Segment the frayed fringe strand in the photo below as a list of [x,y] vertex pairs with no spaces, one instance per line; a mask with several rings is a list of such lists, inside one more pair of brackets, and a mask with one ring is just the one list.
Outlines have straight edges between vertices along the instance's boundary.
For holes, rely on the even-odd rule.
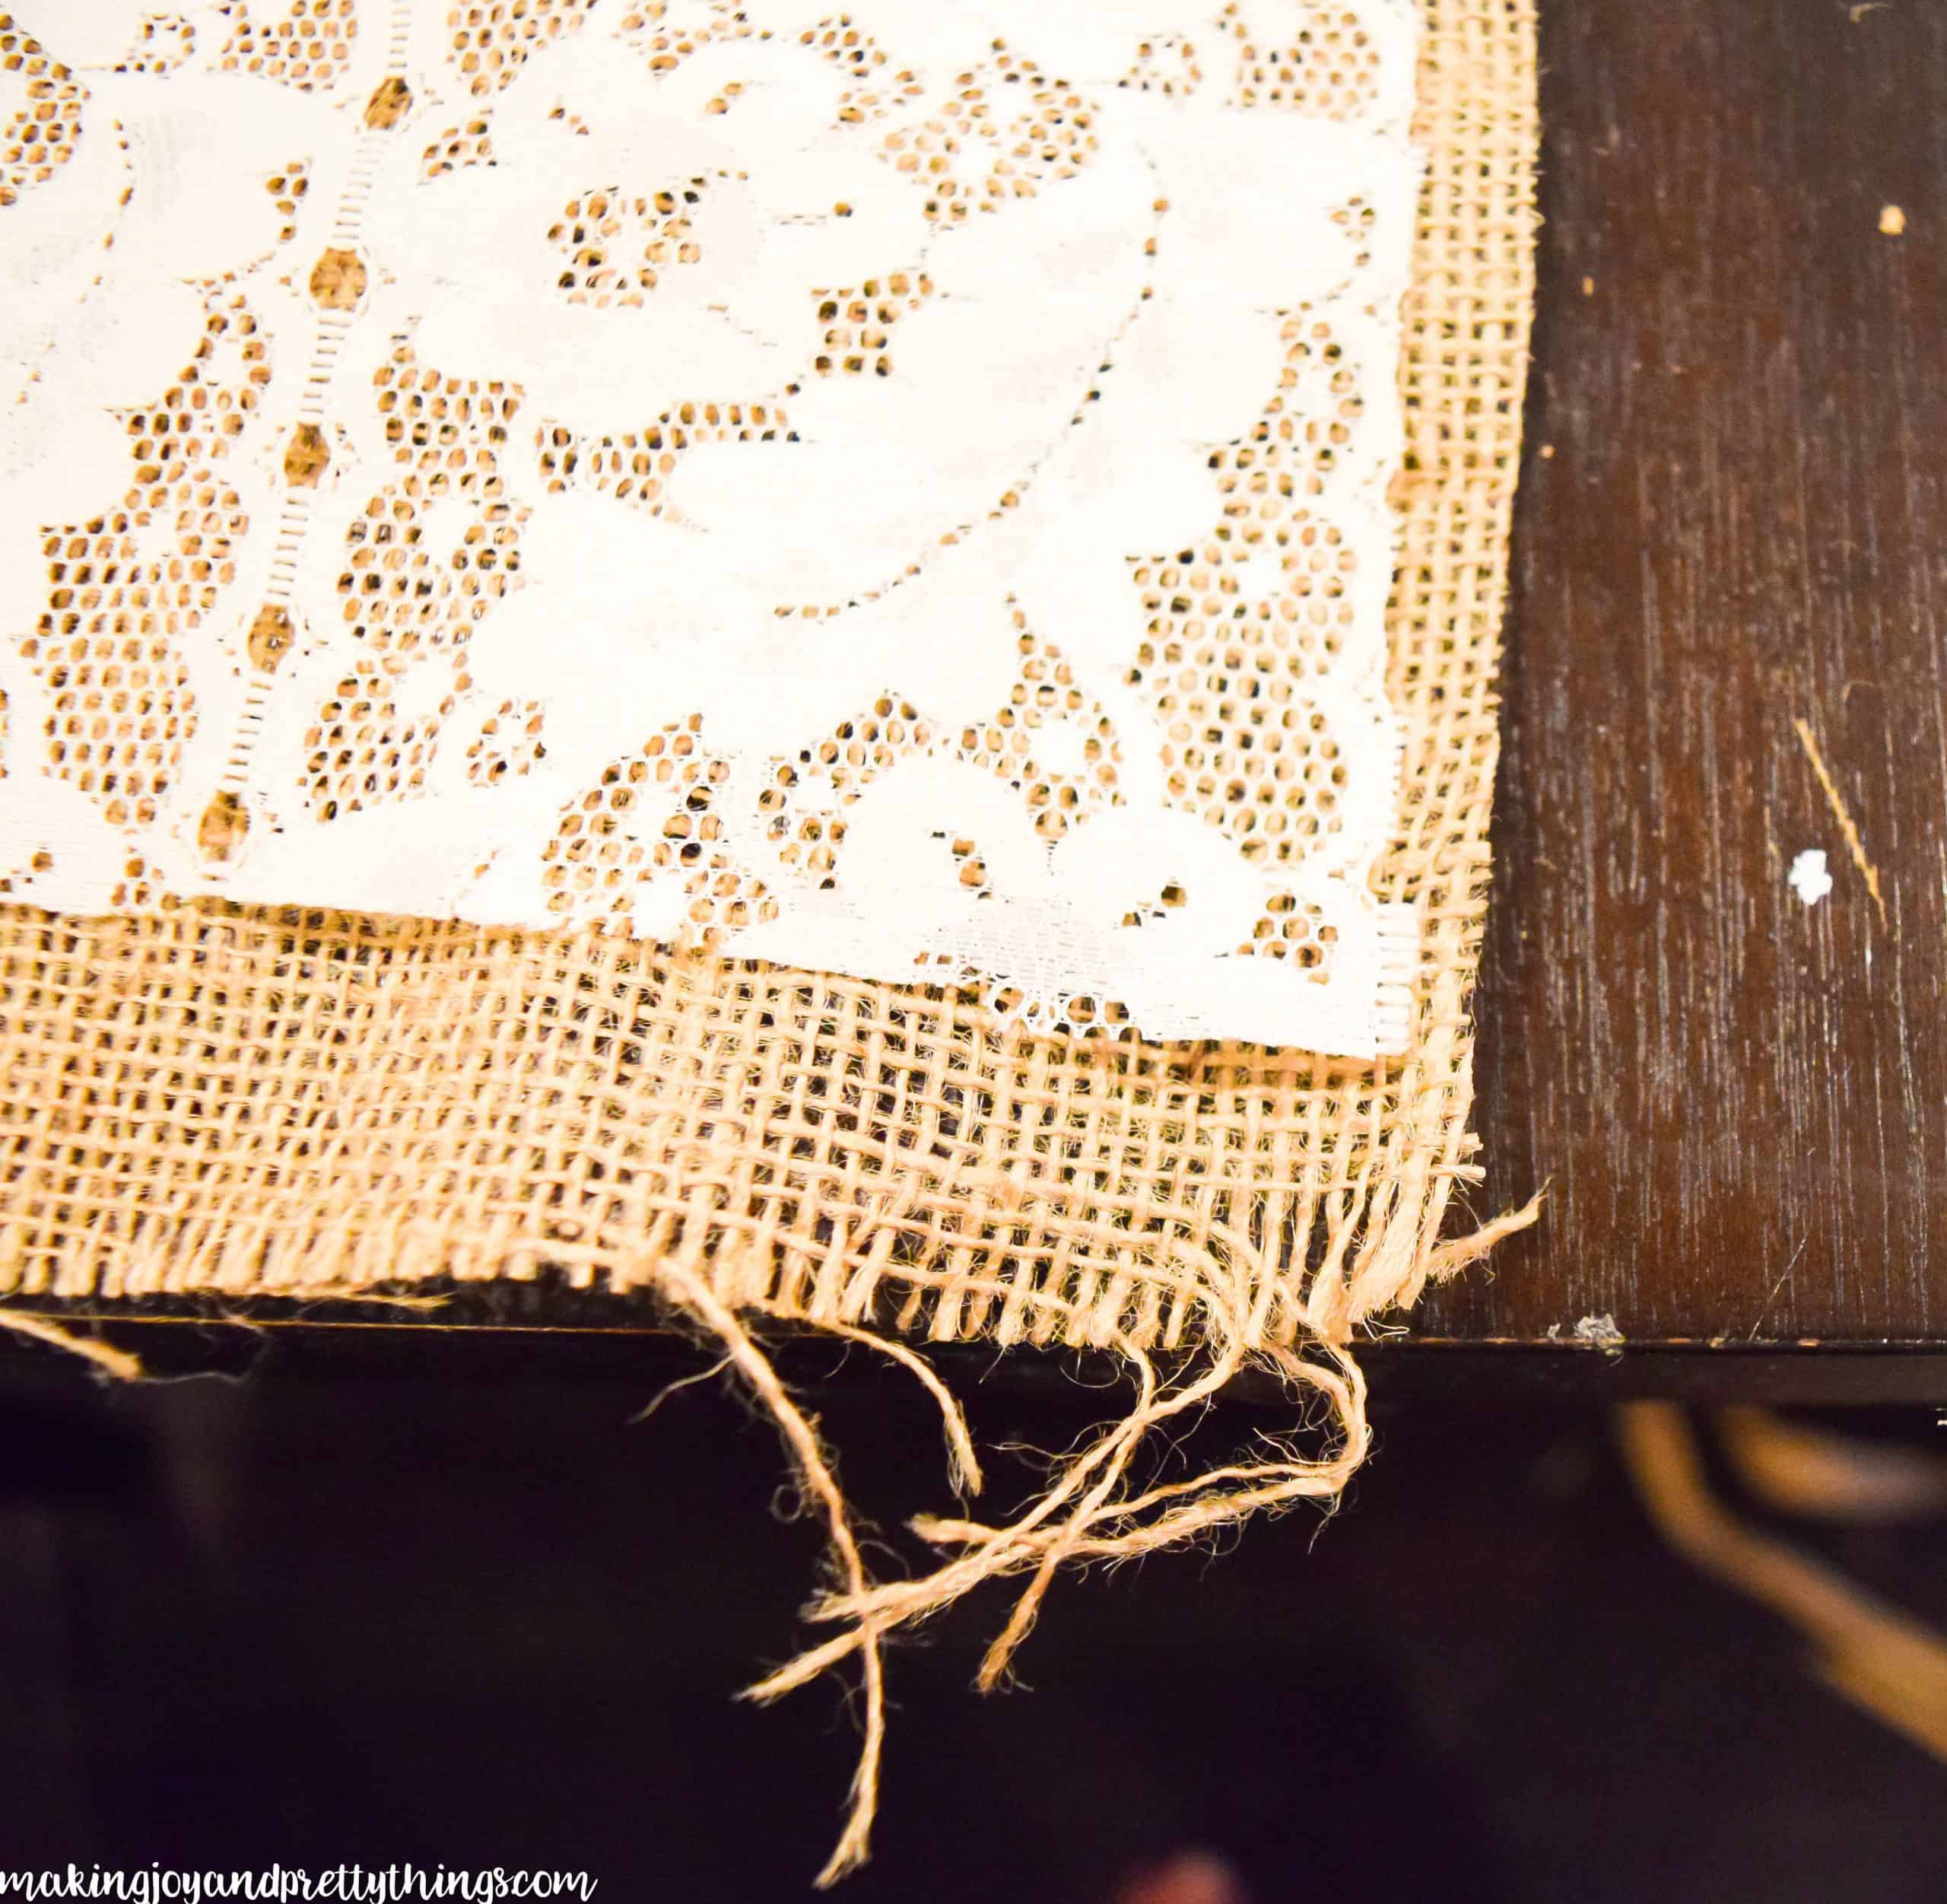
[[[813,1424],[791,1399],[769,1359],[733,1311],[722,1303],[700,1277],[678,1264],[659,1264],[657,1276],[673,1300],[716,1337],[733,1365],[778,1426],[805,1489],[824,1512],[831,1549],[852,1591],[861,1597],[868,1591],[863,1563],[843,1496]],[[846,1823],[833,1854],[815,1881],[823,1888],[865,1860],[875,1812],[885,1733],[885,1702],[880,1625],[869,1620],[860,1622],[857,1649],[863,1659],[864,1731],[860,1754],[851,1787]]]
[[[1326,1368],[1282,1348],[1254,1359],[1229,1350],[1174,1387],[1159,1384],[1152,1359],[1139,1349],[1124,1350],[1139,1375],[1139,1399],[1131,1413],[1068,1463],[1035,1504],[1012,1521],[996,1525],[922,1515],[909,1523],[913,1532],[935,1548],[964,1550],[929,1574],[874,1585],[862,1577],[856,1537],[835,1485],[831,1461],[742,1324],[719,1306],[697,1314],[713,1330],[735,1330],[749,1351],[734,1359],[785,1437],[808,1494],[825,1507],[832,1547],[846,1590],[816,1599],[805,1612],[811,1621],[843,1623],[846,1629],[748,1689],[745,1696],[764,1702],[800,1687],[856,1655],[861,1663],[864,1733],[843,1834],[817,1883],[827,1886],[866,1857],[885,1737],[882,1651],[887,1637],[923,1621],[991,1579],[1029,1575],[1003,1629],[984,1656],[976,1683],[983,1692],[997,1686],[1035,1623],[1046,1592],[1064,1564],[1129,1559],[1165,1546],[1200,1540],[1259,1511],[1274,1511],[1308,1498],[1332,1502],[1365,1456],[1368,1440],[1363,1379],[1350,1359],[1336,1353]],[[1193,1480],[1131,1496],[1123,1491],[1131,1461],[1157,1429],[1214,1396],[1248,1359],[1263,1359],[1295,1385],[1323,1391],[1332,1402],[1333,1451],[1320,1461],[1267,1461],[1218,1469]]]
[[[1170,1377],[1159,1373],[1154,1346],[1121,1330],[1102,1344],[1131,1370],[1137,1391],[1129,1411],[1060,1464],[1035,1502],[1012,1520],[995,1522],[922,1514],[908,1523],[913,1533],[942,1556],[932,1570],[891,1581],[867,1578],[857,1531],[831,1457],[812,1420],[795,1403],[753,1331],[767,1319],[810,1327],[885,1354],[916,1378],[941,1411],[951,1483],[961,1495],[978,1491],[981,1470],[961,1408],[939,1376],[916,1351],[862,1327],[747,1302],[735,1306],[716,1292],[749,1287],[738,1264],[660,1260],[640,1273],[712,1339],[777,1426],[807,1497],[822,1510],[841,1588],[813,1600],[805,1617],[843,1628],[748,1688],[744,1696],[761,1702],[777,1699],[856,1658],[862,1681],[862,1737],[841,1838],[816,1882],[828,1886],[867,1857],[885,1743],[885,1643],[992,1581],[1026,1577],[1007,1620],[983,1659],[976,1683],[984,1691],[1000,1685],[1063,1566],[1122,1562],[1167,1547],[1204,1541],[1259,1513],[1276,1514],[1307,1500],[1332,1508],[1370,1447],[1365,1378],[1343,1343],[1314,1337],[1303,1346],[1268,1341],[1265,1331],[1277,1278],[1238,1263],[1237,1246],[1196,1251],[1178,1238],[1167,1248],[1172,1292],[1196,1314],[1195,1346]],[[1250,1366],[1274,1374],[1307,1423],[1323,1430],[1326,1451],[1311,1458],[1269,1437],[1264,1456],[1211,1467],[1188,1479],[1131,1492],[1129,1479],[1141,1453],[1160,1434],[1202,1410]],[[1401,1280],[1410,1283],[1478,1258],[1495,1240],[1534,1221],[1538,1202],[1447,1244],[1421,1244]],[[923,1288],[923,1267],[880,1263],[884,1276]]]
[[87,1362],[117,1381],[137,1381],[144,1376],[143,1365],[137,1356],[94,1339],[79,1336],[46,1318],[0,1306],[0,1330],[46,1344]]

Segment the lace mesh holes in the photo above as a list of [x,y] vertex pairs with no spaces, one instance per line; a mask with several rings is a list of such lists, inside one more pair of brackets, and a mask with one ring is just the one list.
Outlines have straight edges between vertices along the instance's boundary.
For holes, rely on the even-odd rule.
[[539,701],[505,701],[484,723],[468,752],[468,778],[475,786],[486,786],[526,774],[547,752],[542,742],[543,709]]
[[1193,44],[1174,34],[1143,42],[1139,47],[1137,62],[1118,84],[1123,88],[1166,97],[1186,97],[1197,91],[1204,77]]
[[[457,696],[470,688],[462,652],[475,625],[517,579],[522,511],[505,500],[496,456],[522,400],[519,389],[446,377],[420,364],[409,348],[401,346],[375,379],[376,406],[400,476],[373,494],[348,532],[338,589],[345,626],[367,653],[320,710],[308,736],[303,789],[309,806],[320,820],[415,791]],[[423,666],[453,669],[449,688],[435,707],[404,720],[395,696],[411,671]],[[505,749],[483,746],[482,759],[505,758],[511,771],[526,771],[533,757],[525,741],[508,735]]]
[[476,3],[452,5],[447,15],[452,62],[475,97],[484,97],[508,85],[533,52],[569,27],[578,24],[595,0],[476,0]]
[[298,210],[308,191],[308,165],[298,160],[265,180],[265,189],[272,198],[284,222],[280,231],[278,243],[287,242],[296,234]]
[[825,19],[800,34],[800,45],[819,50],[828,62],[838,67],[850,82],[841,97],[836,116],[840,123],[856,125],[881,119],[897,100],[917,98],[924,89],[913,72],[903,68],[888,72],[888,57],[871,38],[854,27],[849,15],[840,14]]
[[1357,373],[1329,323],[1306,313],[1288,319],[1282,331],[1286,355],[1279,393],[1241,443],[1221,449],[1212,459],[1231,535],[1247,539],[1254,533],[1272,530],[1324,494],[1349,449],[1364,411]]
[[971,892],[977,900],[991,901],[994,896],[989,876],[976,842],[970,838],[956,835],[935,834],[934,838],[948,839],[959,884],[964,889]]
[[1116,799],[1120,748],[1114,726],[1098,702],[1081,692],[1060,649],[1023,631],[1020,638],[1021,667],[1008,701],[986,725],[964,729],[959,744],[961,756],[995,774],[1022,793],[1041,835],[1053,841]]
[[491,164],[495,161],[488,123],[484,117],[449,128],[427,147],[422,157],[421,176],[427,180],[475,164]]
[[133,853],[125,863],[122,879],[116,885],[110,903],[116,911],[157,910],[164,911],[177,910],[186,902],[167,891],[162,877],[141,853]]
[[900,272],[882,279],[869,279],[857,288],[815,291],[818,322],[823,327],[821,345],[812,367],[818,375],[891,375],[894,364],[889,351],[891,332],[901,316],[918,310],[934,288],[929,276]]
[[1215,580],[1220,594],[1216,620],[1198,637],[1189,638],[1189,624],[1172,612],[1176,599],[1147,593],[1144,601],[1154,615],[1141,656],[1145,666],[1161,652],[1204,667],[1216,666],[1219,646],[1242,641],[1258,673],[1302,681],[1332,665],[1352,633],[1355,612],[1350,586],[1357,571],[1357,556],[1338,528],[1307,510],[1297,509],[1282,523],[1253,543],[1212,552],[1229,564]]
[[1355,237],[1361,246],[1355,259],[1355,268],[1362,271],[1369,266],[1372,259],[1367,246],[1377,217],[1375,210],[1361,197],[1356,195],[1333,210],[1331,215],[1332,221]]
[[933,731],[909,704],[888,695],[879,698],[869,714],[843,721],[827,738],[800,753],[796,761],[779,761],[759,803],[769,838],[776,844],[781,863],[824,891],[836,886],[835,864],[847,829],[845,811],[874,779],[908,755],[925,752],[933,742]]
[[1065,87],[1049,85],[1033,61],[1020,59],[997,46],[996,59],[961,76],[959,89],[939,114],[915,130],[901,127],[887,135],[880,148],[880,157],[926,189],[927,218],[945,224],[963,221],[974,207],[992,212],[1015,197],[1032,197],[1043,183],[1072,176],[1091,161],[1096,150],[1093,110],[1081,94]]
[[33,853],[25,867],[17,867],[14,872],[0,876],[0,899],[13,898],[29,889],[33,877],[53,870],[55,863],[52,853],[43,848]]
[[28,100],[0,127],[0,208],[13,205],[31,186],[45,181],[71,158],[76,141],[81,136],[81,113],[87,91],[65,66],[49,57],[37,41],[17,25],[10,13],[0,10],[0,70],[24,78]]
[[548,910],[561,922],[627,923],[643,882],[680,879],[686,901],[680,945],[712,945],[723,935],[773,916],[776,908],[761,882],[739,870],[721,844],[721,822],[713,809],[718,790],[730,775],[729,764],[710,755],[700,741],[701,717],[694,716],[654,733],[640,752],[609,767],[596,787],[566,810],[543,857]]
[[118,72],[151,76],[163,76],[186,63],[195,50],[195,27],[183,15],[159,13],[145,18],[129,54],[116,68]]
[[707,186],[704,178],[694,178],[646,199],[627,196],[616,186],[593,189],[570,202],[548,235],[562,260],[556,286],[567,303],[576,305],[640,307],[664,271],[699,262],[703,251],[695,236],[691,218]]
[[[707,41],[750,37],[758,31],[743,14],[719,8],[710,22],[696,29],[665,28],[665,0],[643,0],[643,3],[625,8],[618,21],[619,33],[631,38],[646,57],[650,72],[658,73],[670,72]],[[742,89],[735,84],[728,90],[733,94]],[[727,102],[712,102],[717,110]],[[760,37],[770,37],[767,30]]]
[[345,618],[357,638],[376,654],[400,663],[459,647],[517,571],[521,513],[505,501],[495,454],[521,402],[518,389],[445,377],[418,364],[409,348],[402,348],[377,376],[378,405],[395,462],[406,473],[373,496],[346,537],[346,561],[338,583]]
[[50,530],[43,544],[49,588],[46,609],[21,648],[52,702],[46,738],[52,771],[100,803],[110,824],[123,826],[152,823],[196,727],[196,707],[180,656],[186,643],[234,577],[236,551],[249,524],[237,491],[223,481],[224,466],[269,373],[256,323],[241,298],[232,297],[206,306],[206,331],[191,365],[156,405],[127,415],[134,482],[118,507],[86,524]]
[[1265,913],[1254,923],[1251,939],[1234,948],[1237,955],[1279,958],[1301,968],[1321,983],[1327,977],[1331,947],[1337,938],[1336,929],[1326,922],[1320,909],[1304,904],[1291,892],[1278,892],[1268,900]]
[[321,821],[408,794],[420,787],[441,726],[453,710],[455,699],[449,694],[441,701],[436,712],[410,722],[402,720],[388,678],[374,663],[361,659],[319,711],[316,723],[307,733],[305,773],[307,803]]
[[1337,0],[1300,0],[1298,31],[1290,45],[1255,44],[1233,5],[1224,11],[1238,48],[1235,100],[1242,106],[1279,106],[1336,120],[1351,120],[1364,112],[1377,95],[1380,59],[1355,9]]
[[226,10],[234,30],[219,57],[224,70],[256,73],[307,92],[329,90],[343,72],[357,31],[356,0],[289,0],[288,15],[272,24],[260,25],[253,20],[246,0],[235,0]]
[[544,435],[538,461],[550,493],[559,493],[573,485],[643,507],[651,516],[661,513],[662,488],[684,450],[697,443],[776,440],[789,427],[784,411],[775,404],[710,403],[679,405],[644,431],[586,439],[557,424]]
[[1065,87],[1046,85],[1033,61],[1018,61],[1003,51],[996,61],[1002,87],[1017,87],[1027,95],[1027,105],[1012,119],[1001,137],[1002,150],[986,186],[989,197],[1032,197],[1040,183],[1072,177],[1089,162],[1097,148],[1093,130],[1094,111],[1081,94]]
[[1307,690],[1320,665],[1303,618],[1288,618],[1313,561],[1331,585],[1339,558],[1351,560],[1332,532],[1317,532],[1307,545],[1299,529],[1299,561],[1288,559],[1281,590],[1262,601],[1244,599],[1221,567],[1218,549],[1139,566],[1135,576],[1151,620],[1130,680],[1146,686],[1165,730],[1166,793],[1171,803],[1225,829],[1253,863],[1287,863],[1306,856],[1342,823],[1339,807],[1346,774],[1339,746]]

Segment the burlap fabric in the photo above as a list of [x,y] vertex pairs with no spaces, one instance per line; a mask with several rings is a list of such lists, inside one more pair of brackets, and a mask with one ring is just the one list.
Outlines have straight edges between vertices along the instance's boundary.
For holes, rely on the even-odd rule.
[[[1405,324],[1404,545],[1390,610],[1390,691],[1408,725],[1405,801],[1378,884],[1424,922],[1412,1049],[1374,1068],[1235,1045],[1186,1048],[1005,1033],[953,995],[665,955],[617,937],[506,933],[438,921],[187,904],[145,917],[82,920],[0,909],[0,1285],[21,1316],[40,1297],[366,1293],[558,1273],[624,1296],[653,1292],[717,1337],[777,1414],[834,1534],[837,1636],[761,1689],[776,1692],[856,1652],[871,1695],[855,1813],[834,1867],[861,1854],[877,1779],[878,1639],[986,1578],[1025,1572],[1030,1582],[989,1664],[999,1672],[1058,1565],[1185,1539],[1256,1508],[1333,1494],[1365,1445],[1361,1384],[1345,1347],[1358,1325],[1474,1257],[1517,1217],[1440,1241],[1455,1193],[1472,1181],[1470,996],[1485,904],[1497,731],[1494,692],[1533,289],[1535,57],[1533,0],[1426,0],[1418,137],[1430,154]],[[945,1407],[958,1467],[977,1469],[945,1390],[904,1343],[915,1338],[1112,1351],[1135,1372],[1128,1413],[1056,1471],[1035,1506],[1009,1524],[916,1523],[948,1556],[932,1574],[875,1587],[866,1580],[831,1469],[750,1331],[770,1318],[865,1334],[913,1367]],[[1327,1441],[1135,1492],[1129,1461],[1146,1435],[1215,1392],[1249,1361],[1276,1367]]]

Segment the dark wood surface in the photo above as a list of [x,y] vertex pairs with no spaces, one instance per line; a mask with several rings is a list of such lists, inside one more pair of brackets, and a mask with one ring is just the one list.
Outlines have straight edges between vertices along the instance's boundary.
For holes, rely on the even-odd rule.
[[[1544,0],[1541,277],[1504,682],[1505,749],[1495,821],[1496,882],[1482,996],[1478,1119],[1488,1177],[1474,1205],[1482,1215],[1551,1186],[1544,1222],[1423,1308],[1417,1343],[1375,1351],[1381,1392],[1656,1392],[1947,1400],[1947,5],[1940,0],[1758,0],[1670,8],[1628,0]],[[643,1349],[608,1305],[561,1290],[505,1286],[461,1295],[434,1330],[344,1310],[301,1311],[326,1354],[452,1356],[456,1338],[493,1337],[522,1358]],[[164,1362],[235,1361],[291,1330],[221,1349],[220,1330],[144,1329]],[[1806,723],[1882,885],[1882,920],[1800,739]],[[1809,911],[1785,882],[1794,853],[1825,851],[1835,889]],[[1612,1320],[1624,1356],[1551,1346],[1589,1316]],[[1904,213],[1901,235],[1881,231],[1886,205]]]
[[[1434,1335],[1531,1340],[1603,1314],[1631,1341],[1947,1342],[1947,8],[1934,0],[1757,0],[1672,8],[1620,0],[1544,0],[1541,281],[1514,558],[1477,1110],[1492,1208],[1552,1186],[1545,1223],[1426,1311]],[[1883,888],[1882,923],[1793,724],[1807,723]],[[1791,857],[1808,847],[1827,852],[1835,890],[1809,911],[1785,883]],[[1904,212],[1901,236],[1880,230],[1886,205]]]

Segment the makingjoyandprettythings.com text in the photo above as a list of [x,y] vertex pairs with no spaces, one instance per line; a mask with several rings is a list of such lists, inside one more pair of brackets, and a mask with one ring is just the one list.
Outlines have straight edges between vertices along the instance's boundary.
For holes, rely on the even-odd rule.
[[490,1900],[576,1899],[586,1904],[599,1881],[586,1873],[518,1869],[426,1867],[409,1864],[372,1867],[348,1864],[316,1871],[278,1866],[253,1871],[173,1869],[154,1864],[129,1869],[70,1864],[60,1870],[0,1871],[0,1899],[115,1899],[129,1904],[201,1904],[206,1899],[275,1900],[275,1904],[291,1904],[291,1900],[332,1899],[349,1904],[403,1904],[403,1900],[457,1899],[468,1904],[490,1904]]

